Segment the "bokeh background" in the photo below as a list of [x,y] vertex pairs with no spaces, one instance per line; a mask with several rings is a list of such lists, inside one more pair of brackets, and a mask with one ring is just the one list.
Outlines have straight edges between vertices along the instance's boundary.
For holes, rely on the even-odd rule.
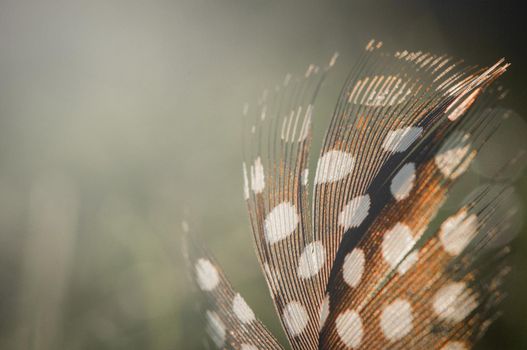
[[[373,36],[395,47],[446,52],[471,62],[487,64],[503,56],[513,64],[504,81],[513,90],[504,104],[525,117],[527,110],[525,28],[520,2],[484,1],[371,1],[191,0],[94,0],[90,1],[0,0],[0,349],[203,349],[203,325],[181,255],[181,219],[188,219],[194,232],[199,232],[256,313],[280,338],[284,339],[258,269],[241,190],[241,110],[244,103],[253,101],[263,89],[281,81],[286,73],[301,74],[309,63],[324,64],[336,50],[340,52],[339,62],[331,74],[318,104],[315,125],[318,140],[326,127],[341,83],[365,43]],[[514,244],[515,269],[510,281],[503,316],[490,330],[478,349],[527,349],[527,232],[525,228]],[[527,198],[527,179],[518,178],[519,196]]]

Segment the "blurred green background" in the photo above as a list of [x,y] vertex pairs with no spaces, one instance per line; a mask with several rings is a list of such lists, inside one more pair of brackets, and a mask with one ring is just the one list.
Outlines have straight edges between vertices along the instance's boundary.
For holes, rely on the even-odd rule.
[[[0,349],[203,349],[204,331],[180,253],[180,222],[184,218],[203,236],[233,282],[273,332],[282,334],[257,265],[241,190],[241,108],[245,101],[253,102],[260,91],[282,80],[286,73],[302,74],[309,63],[324,64],[335,50],[342,54],[320,98],[315,121],[316,140],[320,139],[330,117],[341,83],[365,43],[374,36],[395,47],[446,52],[472,62],[488,64],[504,55],[513,64],[504,81],[513,90],[505,105],[525,115],[526,57],[524,32],[519,4],[478,1],[268,1],[98,0],[86,1],[0,0]],[[503,316],[490,330],[479,349],[527,349],[527,231],[514,244],[515,271],[512,276]],[[527,181],[522,177],[519,182],[521,197],[527,197]]]

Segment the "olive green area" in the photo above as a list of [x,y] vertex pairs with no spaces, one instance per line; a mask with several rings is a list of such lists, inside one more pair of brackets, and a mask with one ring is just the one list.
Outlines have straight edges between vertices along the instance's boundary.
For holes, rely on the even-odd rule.
[[[504,81],[512,91],[504,104],[526,117],[525,54],[519,7],[501,3],[446,1],[371,1],[191,0],[97,0],[85,1],[1,0],[0,5],[0,349],[204,349],[204,324],[181,255],[181,221],[186,217],[193,232],[198,233],[215,254],[234,284],[266,325],[285,341],[258,267],[242,194],[241,157],[241,112],[244,102],[253,102],[264,88],[272,87],[288,73],[301,75],[310,63],[325,64],[336,50],[340,52],[339,62],[328,78],[315,110],[315,146],[319,145],[344,78],[370,37],[381,39],[391,47],[453,54],[470,62],[488,64],[503,56],[513,63]],[[525,228],[513,245],[514,270],[507,288],[509,294],[500,320],[491,329],[478,349],[527,349],[527,232]],[[519,197],[527,199],[527,179],[519,177]],[[464,184],[472,186],[483,180],[476,176]],[[497,159],[508,154],[497,152]]]

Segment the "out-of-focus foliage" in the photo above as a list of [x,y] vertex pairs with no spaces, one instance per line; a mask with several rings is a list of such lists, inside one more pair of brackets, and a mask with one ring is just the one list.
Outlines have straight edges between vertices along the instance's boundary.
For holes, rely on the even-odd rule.
[[[285,3],[281,1],[69,1],[5,0],[0,3],[0,349],[201,349],[204,330],[180,254],[180,223],[184,216],[205,239],[237,287],[274,334],[281,334],[253,252],[241,190],[241,109],[244,102],[254,100],[260,91],[280,81],[287,72],[301,74],[309,63],[326,62],[335,50],[340,51],[340,62],[330,76],[317,108],[314,140],[320,140],[342,81],[364,43],[374,36],[396,46],[450,53],[473,62],[488,63],[504,55],[513,63],[506,81],[512,91],[507,105],[525,116],[525,52],[520,49],[522,36],[516,8],[501,4],[420,1],[406,2],[312,1]],[[492,327],[480,348],[526,349],[527,231],[515,242],[515,269],[510,284],[510,293],[502,319]],[[519,178],[520,198],[527,196],[526,178]]]

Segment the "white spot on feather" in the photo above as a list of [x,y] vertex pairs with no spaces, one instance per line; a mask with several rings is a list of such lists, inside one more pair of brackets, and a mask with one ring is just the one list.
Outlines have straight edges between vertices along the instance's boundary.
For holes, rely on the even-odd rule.
[[346,283],[352,288],[356,288],[360,282],[364,271],[365,259],[364,252],[358,248],[354,248],[350,253],[346,255],[343,266],[343,278]]
[[251,322],[255,320],[255,316],[253,311],[245,301],[242,296],[238,293],[233,299],[232,308],[233,311],[238,318],[241,322],[246,324]]
[[344,179],[347,175],[351,173],[355,164],[355,158],[350,154],[346,152],[335,150],[330,150],[319,158],[315,175],[315,184],[329,183]]
[[383,142],[382,147],[385,150],[392,153],[399,152],[403,152],[407,150],[409,146],[413,144],[421,134],[423,129],[420,127],[407,127],[398,129],[389,131]]
[[398,201],[402,200],[408,197],[414,185],[415,180],[416,176],[415,171],[415,163],[407,163],[401,168],[391,181],[390,190],[395,199]]
[[243,185],[244,199],[247,200],[248,200],[250,196],[249,189],[249,182],[247,172],[247,168],[245,162],[242,164],[243,174],[243,179],[244,183]]
[[335,66],[334,65],[336,62],[339,55],[338,51],[337,53],[336,51],[332,56],[329,63],[329,67]]
[[218,285],[220,280],[218,272],[214,265],[208,260],[200,257],[195,265],[196,274],[197,278],[197,282],[200,288],[204,291],[212,291]]
[[330,302],[329,295],[326,295],[322,302],[320,306],[319,315],[319,330],[322,330],[327,319],[329,315],[330,309]]
[[440,241],[445,251],[449,254],[454,256],[460,254],[470,242],[477,232],[478,224],[477,216],[474,214],[468,216],[466,210],[463,210],[457,214],[450,217],[442,223],[439,234]]
[[336,320],[336,327],[337,333],[343,343],[347,346],[351,348],[358,348],[362,341],[364,331],[362,321],[360,315],[356,312],[352,310],[347,310],[339,315]]
[[299,221],[299,217],[295,206],[288,202],[283,202],[272,209],[266,217],[264,225],[264,232],[266,240],[271,244],[276,243],[290,236],[297,228]]
[[371,202],[369,195],[365,195],[356,197],[351,200],[344,206],[343,210],[339,213],[338,220],[339,225],[343,227],[346,230],[356,227],[360,226],[361,224],[367,216],[369,211]]
[[306,279],[310,278],[318,273],[324,264],[325,260],[325,250],[323,245],[320,241],[316,241],[307,245],[304,250],[299,259],[297,273],[300,278]]
[[[411,229],[406,225],[398,222],[394,227],[385,233],[382,244],[382,254],[384,259],[392,269],[396,268],[403,259],[410,251],[414,246],[416,242],[413,237]],[[410,267],[402,263],[399,267],[398,272],[402,274]]]
[[410,333],[413,327],[413,318],[411,305],[407,300],[397,299],[383,309],[380,319],[380,325],[384,335],[387,339],[393,342],[401,339]]
[[468,168],[476,153],[474,149],[471,153],[471,145],[469,141],[470,135],[457,132],[458,133],[453,133],[449,140],[441,147],[434,159],[436,165],[444,176],[451,179],[455,179],[464,173]]
[[254,193],[262,193],[265,187],[265,180],[264,169],[260,157],[257,157],[254,163],[254,165],[252,165],[250,169],[251,181],[251,187]]
[[451,282],[451,283],[441,288],[435,295],[433,301],[433,308],[438,317],[444,320],[456,323],[465,319],[478,305],[475,297],[466,286],[465,282]]
[[305,140],[309,134],[311,123],[313,109],[313,105],[309,104],[307,107],[306,113],[302,123],[298,138],[298,142],[301,142]]
[[226,335],[226,329],[225,325],[220,318],[216,312],[212,311],[207,311],[206,314],[207,322],[208,326],[207,331],[209,335],[218,348],[220,348],[224,346]]
[[307,325],[309,320],[309,317],[305,307],[296,301],[292,301],[284,307],[283,315],[283,319],[287,330],[290,336],[294,337],[299,335],[303,332]]

